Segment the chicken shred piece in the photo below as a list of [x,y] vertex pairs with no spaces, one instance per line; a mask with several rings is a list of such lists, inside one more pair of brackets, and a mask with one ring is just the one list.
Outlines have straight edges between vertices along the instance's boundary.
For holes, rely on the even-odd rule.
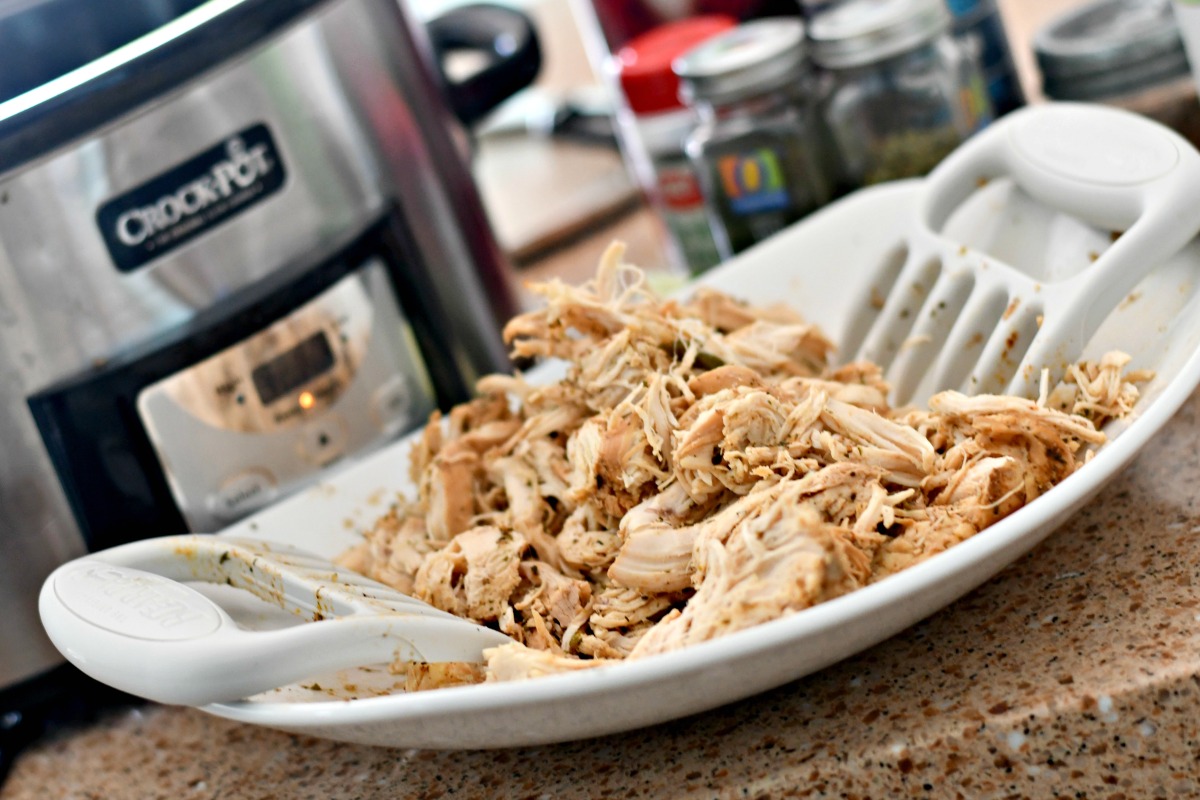
[[400,498],[340,563],[442,608],[501,630],[515,641],[487,651],[480,669],[419,668],[410,682],[414,689],[474,680],[513,680],[595,667],[669,651],[786,616],[879,580],[963,541],[1039,497],[1074,472],[1107,440],[1102,425],[1135,413],[1140,384],[1154,379],[1119,351],[1070,366],[1063,381],[1034,399],[941,392],[923,409],[890,407],[882,369],[868,362],[832,364],[833,344],[794,310],[779,305],[761,309],[704,286],[688,300],[661,300],[616,244],[605,251],[594,279],[578,287],[554,280],[529,287],[545,306],[510,320],[503,333],[515,357],[560,359],[562,377],[538,385],[519,375],[490,375],[478,381],[478,398],[432,418],[413,442],[410,470],[416,498]]
[[527,542],[519,535],[490,526],[482,526],[456,535],[447,546],[428,555],[415,574],[413,590],[416,597],[442,609],[481,623],[498,619],[520,581],[519,570],[521,556]]

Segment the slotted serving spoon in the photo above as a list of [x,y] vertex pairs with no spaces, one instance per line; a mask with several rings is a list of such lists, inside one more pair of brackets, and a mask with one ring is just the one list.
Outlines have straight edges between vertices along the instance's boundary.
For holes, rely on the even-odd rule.
[[[483,649],[511,641],[508,637],[437,609],[303,551],[281,544],[222,536],[186,535],[150,539],[116,547],[62,565],[47,578],[39,599],[39,611],[48,636],[70,661],[91,677],[128,693],[167,704],[198,705],[236,700],[339,669],[396,661],[481,661]],[[233,585],[310,622],[276,630],[249,630],[239,626],[222,607],[181,580]]]
[[[897,402],[921,402],[942,389],[1037,396],[1044,368],[1052,385],[1077,358],[1105,318],[1149,271],[1180,251],[1200,230],[1200,155],[1184,138],[1150,119],[1115,108],[1067,103],[1031,106],[1002,118],[949,155],[922,184],[900,274],[855,354],[884,366]],[[1007,177],[1050,212],[1059,210],[1095,227],[1112,231],[1116,240],[1096,260],[1072,276],[1052,282],[1038,280],[1018,268],[943,236],[946,221],[971,193],[993,179]]]

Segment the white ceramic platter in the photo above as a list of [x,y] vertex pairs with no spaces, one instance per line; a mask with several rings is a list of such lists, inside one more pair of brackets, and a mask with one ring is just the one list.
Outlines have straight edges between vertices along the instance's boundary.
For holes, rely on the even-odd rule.
[[[1111,316],[1087,348],[1089,357],[1117,347],[1134,355],[1133,366],[1157,370],[1133,417],[1107,429],[1112,439],[1082,469],[1041,498],[964,543],[885,580],[803,612],[683,650],[602,668],[520,682],[493,683],[412,694],[372,696],[395,683],[383,670],[330,676],[238,702],[205,707],[213,714],[245,722],[346,741],[420,748],[489,748],[557,742],[612,733],[662,722],[742,699],[817,671],[899,632],[964,595],[1034,546],[1104,486],[1176,411],[1200,381],[1200,291],[1192,277],[1200,272],[1200,246],[1194,245],[1152,273]],[[859,192],[769,240],[707,276],[704,281],[754,303],[787,302],[841,342],[862,318],[877,274],[895,259],[895,248],[919,183],[906,182]],[[293,543],[329,557],[351,545],[407,483],[407,444],[402,442],[345,468],[323,483],[229,529],[227,533]],[[996,181],[977,193],[951,221],[946,232],[989,254],[1038,270],[1046,277],[1092,258],[1110,242],[1109,235],[1044,212],[1004,181]],[[289,624],[247,604],[239,611],[252,625]],[[218,592],[224,602],[245,602]]]

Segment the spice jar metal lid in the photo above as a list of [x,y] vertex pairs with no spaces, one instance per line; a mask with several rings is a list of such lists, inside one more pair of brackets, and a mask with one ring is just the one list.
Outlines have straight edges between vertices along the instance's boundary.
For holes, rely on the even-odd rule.
[[702,42],[736,27],[737,19],[724,15],[705,15],[667,23],[652,29],[636,37],[618,51],[615,62],[623,92],[635,114],[654,113],[680,108],[683,104],[679,97],[679,78],[672,70],[672,61]]
[[1189,74],[1189,67],[1183,43],[1169,0],[1101,0],[1070,12],[1054,20],[1035,35],[1034,48],[1043,79],[1043,91],[1047,97],[1063,100],[1086,100],[1123,95]]
[[812,59],[819,66],[834,69],[854,67],[874,63],[906,52],[934,39],[949,29],[952,18],[943,0],[850,0],[817,15],[811,20],[808,33]]
[[686,102],[697,100],[722,102],[773,90],[796,79],[805,71],[806,63],[805,28],[800,18],[770,17],[744,23],[699,45],[673,61],[673,70],[681,81],[680,92]]

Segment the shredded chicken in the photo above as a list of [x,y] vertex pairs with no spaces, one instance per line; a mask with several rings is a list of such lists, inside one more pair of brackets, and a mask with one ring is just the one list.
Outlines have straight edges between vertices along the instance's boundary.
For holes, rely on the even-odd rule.
[[686,302],[659,299],[616,245],[606,252],[595,279],[577,288],[555,281],[530,287],[545,299],[545,308],[512,319],[504,333],[516,356],[563,359],[568,366],[561,381],[535,386],[519,376],[490,376],[479,383],[479,398],[431,419],[415,445],[410,472],[418,496],[398,503],[343,560],[347,565],[443,609],[506,632],[514,642],[486,652],[487,664],[480,670],[413,667],[412,689],[479,679],[508,680],[573,670],[660,653],[794,613],[868,584],[953,546],[1040,496],[1077,469],[1105,437],[1099,426],[1130,413],[1148,373],[1127,371],[1129,356],[1118,352],[1071,367],[1064,382],[1036,399],[942,392],[924,410],[890,408],[881,368],[865,362],[831,366],[832,343],[789,308],[753,308],[710,288]]

